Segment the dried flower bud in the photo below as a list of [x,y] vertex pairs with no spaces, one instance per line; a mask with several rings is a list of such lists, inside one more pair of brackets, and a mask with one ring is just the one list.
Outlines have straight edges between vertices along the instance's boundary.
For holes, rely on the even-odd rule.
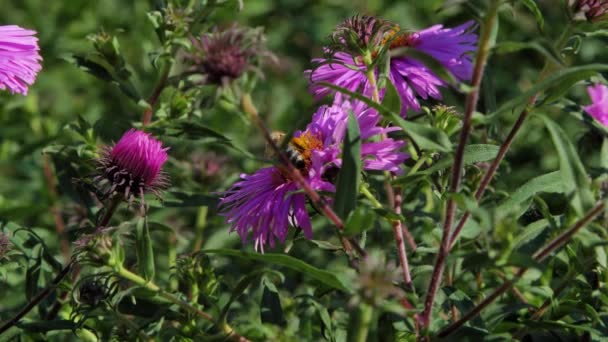
[[4,259],[7,255],[10,249],[10,241],[8,235],[4,234],[5,233],[0,232],[0,260]]
[[347,19],[339,25],[330,37],[330,43],[328,47],[328,51],[330,55],[336,52],[346,52],[355,56],[363,55],[367,52],[374,55],[387,41],[387,37],[392,37],[398,29],[398,26],[386,20],[372,16],[362,15],[356,15]]
[[263,45],[265,39],[261,29],[252,29],[244,28],[234,25],[228,29],[223,31],[215,31],[208,34],[204,34],[199,38],[192,38],[193,49],[192,53],[186,55],[185,62],[191,65],[191,71],[204,75],[206,83],[221,85],[238,78],[247,70],[256,70],[261,57],[273,57],[270,53],[266,51]]
[[570,3],[573,7],[576,16],[584,16],[588,21],[595,22],[608,18],[608,0],[571,0]]
[[101,174],[94,179],[99,181],[100,186],[105,188],[104,195],[111,196],[122,194],[126,200],[131,201],[135,195],[143,202],[143,193],[150,192],[158,196],[160,190],[167,186],[167,176],[160,171],[167,158],[167,148],[163,148],[161,142],[157,140],[148,133],[132,129],[123,135],[121,139],[112,147],[104,150],[98,162],[98,169]]
[[360,299],[371,305],[377,305],[387,298],[392,296],[399,297],[403,296],[403,291],[395,285],[399,278],[400,271],[392,261],[387,263],[384,255],[378,252],[372,252],[364,259],[360,266],[360,271],[356,285]]

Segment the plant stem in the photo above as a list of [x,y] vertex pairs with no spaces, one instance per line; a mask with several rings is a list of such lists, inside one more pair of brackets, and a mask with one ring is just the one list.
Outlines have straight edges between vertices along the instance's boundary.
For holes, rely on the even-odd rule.
[[[313,203],[336,227],[340,231],[344,231],[344,223],[330,207],[324,199],[313,189],[310,186],[299,171],[293,165],[284,152],[280,150],[271,137],[270,133],[259,116],[259,114],[253,103],[249,94],[244,94],[241,101],[244,112],[248,114],[262,133],[265,139],[274,152],[280,159],[285,169],[289,174],[290,178],[295,181]],[[358,244],[354,239],[349,239],[339,234],[342,245],[349,256],[352,257],[354,249],[361,257],[366,257],[366,252]]]
[[27,305],[20,310],[15,316],[5,323],[0,327],[0,334],[6,331],[10,328],[15,325],[30,311],[39,303],[47,297],[58,285],[62,280],[69,272],[73,264],[73,261],[70,261],[57,275],[50,284],[34,296]]
[[[601,200],[582,218],[577,221],[574,225],[552,240],[534,254],[533,259],[538,262],[545,260],[548,256],[568,242],[575,233],[585,226],[605,210],[605,204]],[[512,279],[507,281],[501,286],[495,290],[485,299],[466,314],[459,320],[451,324],[447,327],[441,330],[438,335],[440,337],[446,337],[458,329],[468,321],[476,316],[485,308],[511,287],[516,281],[522,277],[528,268],[521,268],[513,277]]]
[[[161,297],[179,306],[185,310],[195,314],[205,320],[215,324],[216,323],[212,316],[189,303],[183,300],[171,293],[163,291],[161,288],[154,283],[146,280],[140,276],[126,269],[121,265],[114,265],[113,268],[118,276],[158,294]],[[227,334],[229,338],[235,341],[242,341],[240,342],[248,341],[245,337],[241,336],[235,332],[229,324],[222,324],[221,328],[223,332]]]
[[[0,334],[1,334],[16,324],[30,311],[39,303],[47,297],[69,273],[76,261],[72,258],[68,263],[47,286],[34,296],[26,306],[21,309],[16,315],[0,327]],[[119,202],[116,198],[112,198],[106,206],[104,214],[98,227],[107,225]]]
[[[395,237],[396,238],[398,251],[400,262],[403,267],[403,273],[404,283],[407,288],[411,285],[411,278],[407,256],[405,248],[403,232],[400,220],[390,220],[393,225]],[[370,200],[375,208],[383,208],[382,204],[377,200],[366,186],[361,186],[360,190],[363,195]],[[399,207],[400,210],[402,202],[402,198],[400,194],[395,197],[395,208]]]
[[[472,115],[476,108],[478,103],[480,87],[486,65],[493,43],[494,29],[500,1],[494,0],[491,4],[484,20],[482,28],[478,53],[475,63],[472,81],[472,89],[466,99],[465,109],[462,127],[452,169],[450,192],[457,193],[460,189],[463,163],[464,151],[471,130],[472,122]],[[447,256],[449,252],[450,239],[450,235],[455,213],[456,207],[454,200],[450,197],[447,202],[446,211],[441,242],[426,296],[424,310],[420,317],[420,322],[423,327],[428,327],[430,323],[430,319],[435,298],[441,282]]]
[[[404,231],[406,231],[408,236],[408,241],[413,241],[406,226],[402,224],[401,220],[391,220],[396,246],[398,251],[399,259],[403,272],[404,285],[409,288],[411,285],[411,278],[405,245],[404,235]],[[398,215],[402,215],[402,200],[401,189],[397,187],[392,188],[389,181],[387,181],[386,188],[389,201],[393,207],[394,212]],[[379,91],[374,70],[371,66],[371,58],[366,58],[367,70],[366,75],[372,90],[372,100],[377,103],[380,103]],[[382,140],[387,138],[386,134],[382,134]],[[395,175],[389,175],[390,179],[394,179]]]
[[[519,130],[522,126],[529,113],[530,108],[527,108],[522,111],[505,140],[500,147],[496,157],[485,173],[475,193],[475,200],[478,202],[482,197],[487,187],[493,178],[500,164],[504,158]],[[452,249],[460,233],[470,216],[470,212],[466,211],[461,218],[458,223],[450,238],[449,245],[449,249]],[[532,96],[528,103],[529,107],[535,103],[537,96]]]
[[163,66],[159,78],[156,85],[147,101],[149,107],[145,109],[142,118],[142,123],[144,126],[148,125],[151,121],[153,113],[153,108],[166,85],[172,66],[172,61],[166,61]]
[[[551,304],[553,298],[557,298],[561,293],[564,290],[571,284],[572,280],[577,273],[570,270],[566,275],[559,286],[554,290],[551,297],[546,299],[543,303],[540,308],[535,311],[530,318],[531,321],[538,320],[544,314]],[[525,327],[523,327],[513,335],[513,338],[520,341],[523,337],[526,331]]]
[[[539,94],[534,94],[528,101],[527,106],[520,114],[504,142],[500,146],[498,154],[484,175],[475,193],[475,198],[478,202],[482,197],[487,187],[493,178],[500,164],[504,158],[513,141],[536,102]],[[470,216],[470,212],[468,211],[463,214],[460,220],[450,239],[450,249],[454,246],[459,234]],[[561,50],[567,42],[573,29],[572,23],[569,23],[560,36],[555,46],[557,50]],[[552,65],[554,64],[551,60],[547,60],[539,76],[539,81],[543,80],[553,70]]]
[[357,311],[354,318],[354,325],[351,325],[350,329],[354,330],[354,336],[349,336],[349,341],[356,342],[366,342],[368,339],[369,328],[372,322],[373,316],[373,307],[369,305],[364,303],[359,303]]

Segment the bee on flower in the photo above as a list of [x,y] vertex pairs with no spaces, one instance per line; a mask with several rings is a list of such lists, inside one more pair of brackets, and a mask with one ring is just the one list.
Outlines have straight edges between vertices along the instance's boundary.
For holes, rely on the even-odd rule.
[[[345,135],[349,110],[355,114],[360,128],[360,136],[363,141],[361,151],[364,169],[399,173],[403,162],[408,155],[399,151],[405,142],[387,138],[376,142],[373,138],[399,129],[378,127],[380,117],[378,113],[361,102],[340,101],[330,106],[321,106],[314,115],[310,124],[302,131],[296,132],[287,147],[287,155],[311,187],[315,191],[335,192],[334,176],[341,165],[341,148]],[[275,246],[276,240],[283,243],[287,236],[290,225],[299,227],[308,239],[312,239],[312,228],[308,213],[306,196],[282,165],[263,168],[252,174],[242,174],[240,180],[224,193],[220,201],[220,213],[240,236],[243,242],[247,241],[251,232],[255,250],[264,252],[266,245]]]

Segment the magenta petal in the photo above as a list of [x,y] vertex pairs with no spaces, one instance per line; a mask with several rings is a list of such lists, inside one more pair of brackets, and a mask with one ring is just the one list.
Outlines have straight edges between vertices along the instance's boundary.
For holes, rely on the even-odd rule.
[[608,126],[608,87],[603,84],[597,84],[597,85],[588,87],[587,91],[592,101],[591,105],[584,107],[585,111],[601,123],[606,126]]
[[7,26],[0,26],[0,89],[7,89],[13,93],[27,94],[29,86],[34,83],[37,75],[41,68],[40,62],[42,58],[39,54],[38,40],[35,36],[36,32],[31,30],[27,30],[15,25],[9,25]]

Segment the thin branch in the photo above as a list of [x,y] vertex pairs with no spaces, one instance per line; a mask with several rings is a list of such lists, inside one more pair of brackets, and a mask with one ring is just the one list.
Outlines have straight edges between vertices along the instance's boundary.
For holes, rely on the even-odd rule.
[[[493,178],[500,164],[504,158],[518,132],[522,126],[530,111],[529,107],[521,112],[505,140],[500,147],[496,157],[490,166],[486,171],[475,193],[475,200],[479,202],[488,186]],[[450,239],[449,248],[451,251],[460,233],[470,216],[470,212],[466,211],[460,219],[456,228],[452,234]],[[536,101],[537,95],[533,95],[528,102],[528,106],[532,106]]]
[[[460,189],[464,152],[470,134],[472,123],[472,116],[477,106],[481,82],[493,42],[492,37],[500,1],[494,0],[491,5],[485,18],[481,34],[478,54],[475,63],[471,85],[472,89],[467,96],[462,127],[452,169],[450,192],[457,193]],[[432,311],[433,304],[442,279],[444,269],[447,256],[449,252],[451,230],[455,214],[456,204],[450,196],[446,206],[446,213],[443,228],[442,238],[425,300],[425,308],[420,318],[420,322],[423,327],[428,327]]]
[[[534,254],[533,259],[538,262],[541,262],[558,249],[570,240],[572,236],[605,210],[605,204],[601,200],[596,206],[591,209],[584,217],[577,221],[574,225],[552,240]],[[518,280],[523,276],[528,269],[524,267],[515,274],[512,279],[507,281],[501,286],[495,290],[485,299],[466,314],[459,320],[451,324],[439,332],[438,337],[445,337],[456,331],[467,322],[476,316],[485,308],[510,288]]]
[[[493,178],[499,166],[510,147],[515,137],[519,131],[532,108],[535,104],[539,95],[538,93],[530,97],[527,103],[527,107],[522,110],[515,123],[504,142],[500,147],[498,154],[484,175],[476,191],[475,196],[476,202],[481,199],[487,187]],[[573,29],[572,23],[569,23],[562,32],[555,45],[557,52],[561,50],[567,42]],[[470,216],[470,212],[466,211],[461,218],[456,228],[452,234],[450,241],[450,249],[454,246],[459,234]],[[549,75],[555,66],[555,63],[551,60],[547,59],[538,79],[539,82]]]
[[145,110],[142,116],[142,123],[144,126],[148,125],[151,121],[153,113],[153,108],[158,100],[160,95],[167,84],[168,77],[170,73],[172,65],[172,62],[166,61],[161,72],[159,79],[156,85],[147,101],[148,106]]
[[51,283],[33,297],[28,304],[19,311],[15,316],[5,323],[0,327],[0,335],[6,331],[16,324],[30,311],[39,303],[47,297],[58,285],[69,272],[73,264],[73,259],[62,269],[52,281]]
[[[11,327],[15,325],[30,311],[39,303],[47,297],[69,273],[75,263],[75,259],[71,259],[68,263],[57,275],[52,281],[52,282],[33,297],[28,304],[24,307],[12,318],[0,327],[0,334],[11,328]],[[107,225],[115,210],[119,202],[119,200],[115,197],[110,200],[105,209],[104,214],[97,227],[105,226]]]
[[[547,310],[551,304],[553,299],[558,297],[564,289],[565,290],[571,283],[572,279],[576,272],[569,272],[559,286],[553,291],[552,296],[546,299],[541,306],[534,312],[530,318],[530,320],[534,321],[540,319],[544,314]],[[523,327],[513,335],[513,339],[520,340],[525,335],[526,329]]]
[[[402,269],[404,284],[406,288],[410,288],[412,280],[405,246],[404,231],[407,231],[408,241],[415,246],[412,236],[409,233],[406,226],[402,224],[401,220],[392,220],[392,224],[396,246],[398,251],[399,259]],[[388,180],[385,184],[388,199],[390,204],[397,215],[401,215],[402,211],[402,200],[401,189],[397,187],[393,188]],[[380,103],[379,91],[374,69],[368,68],[366,75],[372,90],[372,100],[377,103]],[[382,136],[383,140],[387,139],[386,132]],[[395,179],[395,175],[389,175],[390,179]]]
[[[327,203],[308,183],[297,169],[293,165],[286,155],[276,144],[271,137],[270,133],[261,119],[257,110],[253,104],[249,93],[242,96],[242,105],[243,109],[252,119],[264,136],[265,139],[274,152],[280,159],[282,163],[289,175],[307,195],[313,203],[336,227],[340,231],[344,231],[344,223],[331,208]],[[366,252],[358,244],[354,239],[349,239],[339,234],[343,246],[348,255],[352,256],[354,250],[362,257],[366,257]]]

